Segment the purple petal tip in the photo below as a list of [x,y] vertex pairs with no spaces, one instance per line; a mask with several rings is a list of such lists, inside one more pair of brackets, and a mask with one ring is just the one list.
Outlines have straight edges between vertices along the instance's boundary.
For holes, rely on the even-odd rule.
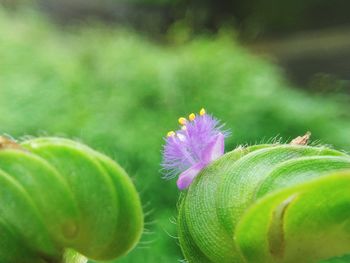
[[224,141],[225,137],[222,133],[218,133],[218,135],[208,144],[206,148],[203,152],[203,154],[202,158],[203,162],[208,164],[209,163],[217,159],[224,154]]
[[180,175],[177,181],[177,185],[180,190],[183,190],[189,187],[189,186],[192,182],[194,179],[203,168],[205,165],[201,164],[203,163],[199,163],[191,167],[185,171],[181,174]]

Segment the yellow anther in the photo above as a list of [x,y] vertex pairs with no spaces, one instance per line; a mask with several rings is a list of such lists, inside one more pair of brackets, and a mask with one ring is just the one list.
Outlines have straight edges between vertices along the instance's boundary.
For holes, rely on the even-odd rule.
[[185,125],[180,128],[183,130],[187,130],[187,127]]
[[189,115],[189,120],[192,121],[194,120],[196,116],[194,115],[196,114],[192,113]]
[[206,112],[204,108],[202,108],[199,113],[202,117],[204,114],[206,114]]
[[175,132],[174,131],[170,131],[167,133],[167,137],[170,137],[175,136]]
[[178,120],[179,124],[181,125],[185,125],[187,121],[186,118],[182,117],[181,116]]

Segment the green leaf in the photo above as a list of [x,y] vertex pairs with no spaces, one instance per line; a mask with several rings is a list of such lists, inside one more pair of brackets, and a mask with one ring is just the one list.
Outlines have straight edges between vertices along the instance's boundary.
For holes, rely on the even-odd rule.
[[248,262],[281,262],[285,263],[300,262],[317,262],[321,260],[343,255],[350,251],[350,172],[339,172],[295,186],[283,189],[262,198],[247,211],[238,224],[235,237],[240,250]]
[[26,141],[19,145],[5,140],[0,151],[0,234],[1,238],[0,247],[0,262],[13,263],[36,263],[53,262],[78,263],[85,262],[90,258],[98,261],[115,259],[128,253],[137,243],[143,230],[143,216],[141,203],[137,192],[126,172],[109,158],[81,144],[66,139],[54,138],[39,138]]
[[[293,207],[295,202],[300,202],[304,195],[300,197],[296,192],[289,192],[278,199],[270,209],[265,211],[265,206],[259,206],[259,211],[253,213],[249,208],[257,206],[266,198],[294,187],[301,187],[317,180],[324,180],[337,171],[350,170],[350,157],[344,153],[324,147],[314,147],[295,145],[286,145],[275,144],[271,145],[258,145],[245,148],[240,147],[222,157],[204,169],[197,177],[180,201],[178,223],[180,244],[186,259],[190,262],[216,262],[221,263],[242,262],[303,262],[308,263],[343,255],[350,250],[346,244],[333,248],[326,242],[326,238],[320,239],[318,245],[328,246],[328,253],[325,249],[319,253],[317,246],[304,247],[310,253],[303,258],[299,252],[291,247],[290,253],[285,257],[285,247],[289,244],[285,239],[282,222],[287,211]],[[315,198],[313,205],[322,200],[328,200],[324,213],[330,218],[333,213],[340,212],[329,205],[334,201],[337,205],[337,197],[330,194],[337,188],[331,186],[328,191],[323,191],[315,185],[310,187]],[[301,219],[307,218],[311,212],[317,219],[317,209],[308,211],[304,208],[300,208],[295,214],[299,213]],[[313,234],[322,236],[322,228],[317,227],[310,222],[307,227]],[[289,230],[293,235],[302,235],[302,231],[296,227]],[[333,177],[334,183],[341,184],[343,176]],[[344,185],[337,192],[340,196],[347,190]],[[316,197],[316,192],[320,197],[325,192],[330,193],[323,199]],[[339,232],[331,232],[333,236],[328,237],[335,239]],[[283,256],[272,257],[270,253]],[[337,219],[333,226],[339,226]],[[249,220],[244,219],[249,212]],[[333,220],[338,216],[334,213]],[[341,204],[346,207],[346,202]],[[240,229],[237,234],[238,224]]]

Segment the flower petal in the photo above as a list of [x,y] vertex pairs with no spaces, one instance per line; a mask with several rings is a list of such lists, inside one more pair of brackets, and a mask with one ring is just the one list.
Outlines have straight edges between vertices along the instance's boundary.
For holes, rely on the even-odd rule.
[[177,181],[177,185],[180,190],[183,190],[189,187],[193,180],[197,175],[204,167],[205,165],[201,163],[196,163],[198,164],[194,165],[182,173],[180,175]]
[[202,161],[204,164],[208,164],[213,161],[217,159],[224,154],[224,141],[225,137],[224,134],[220,133],[218,133],[218,134],[207,146],[204,150],[203,153],[202,157]]

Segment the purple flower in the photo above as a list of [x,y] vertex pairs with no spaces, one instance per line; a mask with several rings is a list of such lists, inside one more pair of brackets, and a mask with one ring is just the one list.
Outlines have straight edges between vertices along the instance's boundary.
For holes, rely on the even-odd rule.
[[166,142],[164,146],[162,166],[164,172],[165,178],[172,178],[179,174],[177,185],[180,190],[188,188],[191,183],[200,171],[210,163],[224,154],[224,140],[229,134],[229,132],[223,130],[223,124],[221,124],[219,120],[206,113],[204,109],[202,109],[198,115],[192,114],[189,115],[189,120],[183,118],[179,118],[179,122],[182,127],[177,132],[170,131],[165,139]]

